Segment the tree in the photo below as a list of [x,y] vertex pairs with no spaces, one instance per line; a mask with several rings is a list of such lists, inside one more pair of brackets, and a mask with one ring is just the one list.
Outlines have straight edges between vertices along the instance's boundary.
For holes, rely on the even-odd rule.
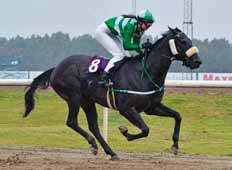
[[[65,33],[59,32],[55,32],[50,37],[47,33],[43,36],[33,35],[29,38],[25,38],[18,36],[14,38],[8,39],[0,36],[0,56],[22,56],[21,59],[23,64],[20,67],[21,70],[45,70],[56,65],[65,58],[71,55],[78,54],[94,55],[96,54],[105,56],[109,58],[112,57],[92,36],[87,34],[77,37],[71,39],[69,35]],[[194,39],[193,42],[199,49],[199,55],[203,62],[202,66],[196,71],[201,72],[232,72],[231,64],[232,62],[232,46],[228,40],[224,39],[214,39],[210,41],[208,39],[200,40]],[[170,69],[171,72],[190,72],[189,68],[182,67],[180,62],[174,62]],[[148,35],[145,39],[147,38],[152,39],[152,37]],[[159,39],[156,36],[154,39],[155,40]]]

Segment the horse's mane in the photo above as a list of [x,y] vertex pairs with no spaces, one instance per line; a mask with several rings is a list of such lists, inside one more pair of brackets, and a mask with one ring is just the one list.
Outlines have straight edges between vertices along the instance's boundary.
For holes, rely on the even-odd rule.
[[169,30],[165,32],[166,33],[160,34],[163,36],[156,41],[154,43],[152,47],[154,48],[159,46],[159,45],[163,40],[164,39],[172,32]]
[[[172,32],[169,28],[169,30],[161,34],[163,36],[157,40],[153,45],[153,48],[160,46],[159,45],[163,40],[164,39],[171,34],[172,34]],[[182,31],[178,28],[173,29],[177,32],[181,32]]]

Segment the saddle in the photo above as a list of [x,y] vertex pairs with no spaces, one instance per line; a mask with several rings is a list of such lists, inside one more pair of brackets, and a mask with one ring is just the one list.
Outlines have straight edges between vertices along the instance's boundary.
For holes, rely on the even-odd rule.
[[[98,82],[97,84],[110,87],[110,86],[112,87],[114,83],[112,79],[111,78],[113,77],[109,77],[109,82],[101,80],[105,78],[101,77],[104,76],[103,74],[106,67],[109,61],[110,60],[104,57],[105,56],[96,55],[92,57],[88,65],[88,69],[87,73],[89,78],[94,76],[97,77],[101,76],[100,80],[98,77],[97,83]],[[119,68],[124,61],[121,61],[117,63],[116,64],[110,71],[110,75],[113,75]]]
[[[96,73],[100,75],[105,72],[104,71],[104,70],[108,63],[110,59],[105,58],[104,56],[96,55],[95,56],[94,55],[87,66],[88,68],[88,74],[91,74]],[[122,60],[118,62],[115,63],[115,65],[110,71],[112,74],[116,72],[118,70],[119,70],[122,65],[129,60],[133,60],[137,58],[138,60],[138,58],[142,58],[143,56],[144,55],[140,56],[139,56],[131,58],[126,57]]]
[[[90,80],[90,79],[94,80],[93,79],[99,83],[99,76],[102,76],[103,72],[104,74],[104,69],[105,69],[109,61],[110,60],[104,57],[105,56],[98,55],[94,55],[91,59],[89,63],[87,65],[87,73],[86,78]],[[129,58],[125,57],[124,59],[120,61],[115,63],[115,65],[110,71],[110,75],[114,75],[120,68],[121,66],[129,60],[131,60],[140,59],[144,57],[144,54],[142,54],[135,57],[131,58]],[[114,82],[114,80],[112,79],[110,79],[110,83],[107,84],[103,83],[104,86],[113,86]],[[113,78],[113,77],[114,76],[110,77]],[[101,85],[103,84],[101,83],[100,83]]]

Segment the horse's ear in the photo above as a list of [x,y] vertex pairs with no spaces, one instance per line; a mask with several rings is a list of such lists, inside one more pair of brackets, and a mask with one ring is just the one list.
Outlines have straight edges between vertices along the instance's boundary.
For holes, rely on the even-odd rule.
[[176,34],[176,33],[175,29],[174,29],[169,26],[168,25],[169,30],[174,34]]
[[173,29],[173,27],[172,29],[169,25],[168,28],[171,32]]
[[177,27],[174,29],[178,31],[179,32],[183,32]]

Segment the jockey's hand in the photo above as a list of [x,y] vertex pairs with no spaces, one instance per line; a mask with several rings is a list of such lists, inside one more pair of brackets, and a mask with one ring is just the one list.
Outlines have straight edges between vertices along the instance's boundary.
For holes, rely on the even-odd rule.
[[135,56],[135,58],[143,58],[144,56],[144,52],[143,52],[140,50],[137,51],[138,55]]
[[144,51],[148,50],[146,51],[150,51],[152,47],[153,44],[149,41],[149,40],[148,38],[146,42],[142,44],[142,48],[146,50]]
[[146,50],[150,50],[151,49],[153,44],[148,41],[142,44],[142,48]]

